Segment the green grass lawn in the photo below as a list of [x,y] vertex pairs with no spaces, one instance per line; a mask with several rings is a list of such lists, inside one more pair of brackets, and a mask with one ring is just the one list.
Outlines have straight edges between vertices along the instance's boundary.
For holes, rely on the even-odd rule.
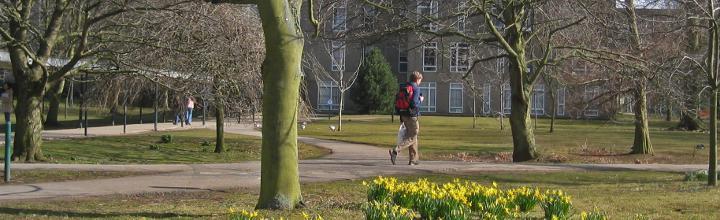
[[[259,160],[260,156],[261,140],[256,137],[227,133],[225,134],[227,151],[219,154],[214,152],[215,140],[215,131],[207,129],[196,129],[193,130],[145,133],[135,135],[85,138],[45,141],[43,147],[43,153],[51,162],[62,163],[116,164],[159,164],[180,163],[184,164],[191,163],[226,163]],[[303,159],[316,158],[328,154],[329,150],[310,145],[299,143],[299,156]],[[172,143],[160,143],[161,136],[166,134],[173,135]],[[160,148],[156,150],[151,149],[150,145],[156,145]],[[3,148],[0,152],[5,153]]]
[[[626,155],[633,141],[634,127],[629,118],[614,122],[597,120],[556,120],[555,133],[549,133],[549,119],[538,119],[535,133],[538,151],[541,155],[540,161],[551,162],[618,163],[707,163],[707,150],[700,151],[693,157],[694,146],[701,143],[707,146],[708,138],[706,133],[675,131],[667,130],[675,123],[658,120],[651,121],[650,135],[655,151],[655,156]],[[495,118],[478,118],[476,128],[472,128],[472,117],[421,116],[420,121],[420,145],[421,159],[432,160],[510,161],[512,149],[512,137],[508,121],[505,119],[505,129],[500,131],[500,121]],[[300,135],[322,138],[363,143],[389,148],[395,144],[399,124],[397,116],[393,124],[388,116],[346,116],[342,132],[333,132],[328,129],[329,125],[337,123],[337,119],[322,119],[311,122],[306,130],[300,131]]]
[[0,185],[13,184],[28,184],[46,182],[73,181],[94,179],[122,177],[129,176],[139,175],[156,174],[149,172],[141,172],[99,171],[79,171],[57,170],[19,170],[11,170],[11,180],[7,183],[3,181],[0,181]]
[[[595,172],[528,173],[524,172],[512,173],[474,173],[461,175],[421,176],[436,182],[446,182],[457,178],[489,184],[495,180],[501,187],[536,186],[542,189],[562,189],[571,196],[576,211],[597,209],[604,212],[612,219],[633,219],[638,214],[654,219],[720,219],[720,189],[705,187],[703,182],[683,182],[683,174],[651,172]],[[0,219],[26,219],[103,218],[118,219],[159,218],[202,219],[227,219],[227,209],[231,208],[252,210],[258,197],[257,190],[239,189],[176,193],[154,193],[134,195],[123,195],[55,200],[16,201],[0,204]],[[363,219],[361,204],[366,201],[366,188],[360,183],[364,180],[352,180],[327,183],[310,183],[302,185],[304,197],[309,208],[293,211],[260,211],[263,216],[283,216],[292,219],[301,219],[301,212],[320,214],[327,219]],[[402,180],[415,180],[421,177],[407,176]],[[541,215],[540,207],[536,207],[535,214]]]

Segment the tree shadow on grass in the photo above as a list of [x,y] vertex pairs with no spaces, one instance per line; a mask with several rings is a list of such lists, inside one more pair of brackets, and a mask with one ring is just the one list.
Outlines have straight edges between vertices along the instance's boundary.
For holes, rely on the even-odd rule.
[[99,213],[70,211],[49,210],[26,208],[16,208],[0,207],[0,214],[4,214],[20,216],[25,215],[49,216],[56,217],[67,217],[90,218],[104,218],[128,216],[136,217],[159,218],[172,218],[185,217],[199,219],[208,218],[212,215],[198,215],[178,213],[171,213],[173,212],[165,213],[141,212],[129,212],[125,213],[119,212]]

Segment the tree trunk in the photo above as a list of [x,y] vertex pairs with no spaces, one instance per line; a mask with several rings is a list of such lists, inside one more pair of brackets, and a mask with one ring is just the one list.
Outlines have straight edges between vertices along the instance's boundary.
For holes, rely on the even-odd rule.
[[17,107],[15,108],[16,122],[16,128],[13,155],[13,161],[23,157],[26,162],[43,161],[44,159],[41,148],[42,142],[42,136],[43,126],[42,122],[41,101],[43,94],[43,89],[41,83],[30,83],[23,79],[19,79],[16,91],[17,97]]
[[670,100],[669,97],[666,101],[665,117],[665,121],[672,121],[672,105]]
[[[342,89],[340,92],[340,100],[338,114],[338,124],[337,131],[342,131],[342,115],[344,107],[344,92]],[[342,85],[342,82],[341,83]]]
[[225,151],[224,144],[224,111],[225,107],[223,103],[219,100],[216,105],[216,109],[215,113],[216,119],[216,140],[215,153],[221,153]]
[[713,20],[709,21],[708,38],[709,41],[706,62],[708,74],[709,82],[711,90],[710,111],[709,159],[708,170],[708,186],[717,186],[717,136],[718,92],[718,68],[717,64],[718,60],[718,53],[720,53],[718,46],[720,36],[719,35],[720,30],[718,30],[716,14],[714,5],[715,1],[708,1],[708,9],[712,10]]
[[256,208],[261,209],[293,209],[304,205],[300,191],[298,161],[297,138],[297,117],[299,106],[299,92],[301,77],[301,60],[303,49],[303,38],[299,18],[302,1],[298,0],[267,0],[258,2],[258,8],[262,23],[265,39],[266,57],[262,66],[263,92],[262,148],[261,165],[261,182],[260,195]]
[[[527,44],[524,39],[523,27],[520,21],[507,32],[509,46],[514,50],[515,56],[510,58],[509,67],[509,71],[511,91],[511,112],[510,121],[513,139],[513,162],[519,162],[528,161],[537,158],[537,153],[535,147],[535,142],[533,130],[531,126],[530,107],[531,94],[533,83],[527,70],[528,66],[526,61],[525,52],[525,48]],[[505,13],[505,19],[516,20],[516,14],[510,13]],[[524,6],[517,6],[516,10],[524,10]]]
[[717,117],[718,111],[717,107],[718,99],[718,88],[712,89],[711,98],[710,102],[712,103],[710,107],[710,127],[709,144],[710,142],[709,151],[709,158],[708,181],[708,186],[717,186]]
[[46,127],[56,126],[60,125],[58,118],[60,107],[60,101],[62,93],[63,93],[65,81],[63,77],[62,79],[52,84],[48,93],[50,101],[50,105],[49,107],[45,124]]
[[513,162],[520,162],[535,159],[537,155],[535,148],[534,134],[531,125],[530,109],[529,105],[530,93],[528,90],[519,87],[518,90],[513,89],[513,93],[511,96],[512,105],[511,110],[510,121],[513,139],[514,148],[513,149]]
[[634,145],[633,143],[631,154],[654,154],[653,151],[652,145],[650,141],[648,121],[647,110],[647,104],[645,86],[643,85],[638,85],[635,92],[635,98],[636,102],[634,106],[635,120],[635,130]]
[[557,106],[558,106],[556,98],[557,97],[555,93],[556,91],[553,89],[551,89],[550,92],[550,97],[552,101],[551,108],[552,109],[549,133],[553,133],[554,131],[554,127],[555,121],[557,114]]
[[500,100],[501,100],[500,115],[500,130],[504,130],[504,114],[505,116],[504,107],[504,98],[505,94],[504,93],[504,89],[502,89],[500,94],[501,94]]

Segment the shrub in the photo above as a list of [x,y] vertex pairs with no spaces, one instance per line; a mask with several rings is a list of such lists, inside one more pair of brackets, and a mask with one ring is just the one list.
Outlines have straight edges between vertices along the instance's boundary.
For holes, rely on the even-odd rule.
[[356,104],[360,113],[383,114],[392,112],[394,108],[395,94],[398,90],[398,84],[396,76],[392,72],[389,64],[381,52],[378,48],[374,48],[366,58],[360,68],[358,77],[351,96],[353,100]]
[[173,138],[173,136],[169,134],[164,134],[166,135],[162,135],[161,138],[160,142],[163,143],[171,143]]
[[149,144],[149,149],[152,150],[160,150],[160,146],[156,144],[151,144],[150,146]]
[[[708,171],[706,170],[697,170],[695,171],[687,172],[686,171],[684,180],[687,181],[707,181],[708,179]],[[720,172],[717,173],[720,175]]]
[[210,146],[211,144],[211,142],[207,140],[203,140],[201,143],[201,146]]

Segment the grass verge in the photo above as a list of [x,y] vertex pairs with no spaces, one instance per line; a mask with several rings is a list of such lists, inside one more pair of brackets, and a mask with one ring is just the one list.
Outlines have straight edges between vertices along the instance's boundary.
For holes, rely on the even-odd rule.
[[[43,152],[52,162],[59,163],[94,164],[162,164],[179,163],[183,164],[194,163],[226,163],[259,160],[261,149],[261,139],[256,137],[227,133],[225,135],[225,145],[226,151],[221,153],[214,153],[215,145],[215,131],[207,129],[145,133],[136,135],[83,138],[46,141],[43,146]],[[299,143],[299,158],[304,159],[316,158],[330,153],[330,150],[306,144]],[[162,135],[172,135],[172,143],[161,143]]]

